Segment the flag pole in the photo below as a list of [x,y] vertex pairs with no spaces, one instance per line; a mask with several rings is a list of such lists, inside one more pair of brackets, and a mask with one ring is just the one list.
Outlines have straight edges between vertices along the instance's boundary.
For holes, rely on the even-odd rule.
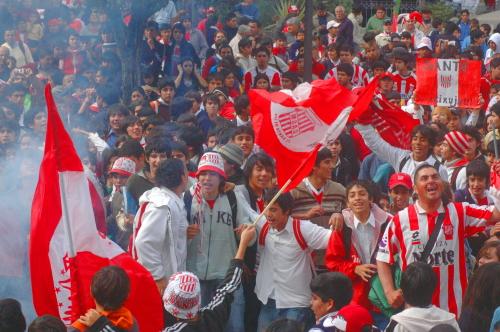
[[316,144],[314,148],[309,154],[302,162],[299,166],[286,182],[283,185],[275,195],[268,203],[253,223],[255,226],[258,222],[265,214],[268,210],[270,206],[274,204],[275,202],[279,197],[288,187],[292,181],[296,176],[302,169],[312,156],[314,156],[316,152],[320,149],[322,145],[320,144]]
[[497,145],[496,129],[497,131],[496,126],[493,130],[493,139],[494,145],[495,159],[499,159],[499,153]]

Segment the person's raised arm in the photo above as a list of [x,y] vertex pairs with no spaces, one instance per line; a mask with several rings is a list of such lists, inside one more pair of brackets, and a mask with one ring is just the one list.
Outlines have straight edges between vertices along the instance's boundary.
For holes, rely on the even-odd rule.
[[402,291],[399,289],[395,289],[391,265],[385,262],[379,261],[377,259],[377,270],[380,281],[384,290],[385,295],[389,304],[394,308],[399,308],[403,303]]

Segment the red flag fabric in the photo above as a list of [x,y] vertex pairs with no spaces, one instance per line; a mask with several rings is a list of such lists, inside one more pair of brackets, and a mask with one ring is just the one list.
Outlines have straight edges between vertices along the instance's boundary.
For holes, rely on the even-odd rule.
[[415,93],[415,103],[422,105],[432,105],[465,108],[480,108],[479,99],[481,75],[481,61],[471,60],[418,58],[416,67],[417,85]]
[[357,121],[362,124],[371,124],[378,132],[382,138],[392,146],[404,149],[410,150],[411,136],[412,129],[419,124],[419,121],[415,119],[408,113],[397,106],[390,103],[382,97],[377,97],[371,104],[368,110],[359,117]]
[[249,95],[251,107],[252,123],[256,136],[255,142],[265,151],[276,159],[276,164],[278,183],[281,188],[290,178],[291,182],[286,190],[291,190],[303,180],[310,172],[314,164],[316,154],[320,144],[338,137],[346,124],[350,112],[357,98],[355,94],[340,85],[333,77],[329,80],[319,80],[299,85],[294,91],[284,90],[278,92],[270,93],[264,90],[250,90]]
[[141,331],[157,332],[163,328],[162,300],[150,273],[117,245],[98,232],[93,212],[89,185],[80,160],[58,114],[51,92],[51,87],[47,85],[45,91],[47,106],[47,129],[44,156],[40,168],[39,178],[32,205],[30,244],[30,267],[34,307],[38,315],[49,314],[59,317],[68,325],[95,305],[90,294],[90,285],[93,274],[102,267],[109,265],[118,265],[126,271],[130,279],[131,287],[130,293],[125,305],[134,315]]

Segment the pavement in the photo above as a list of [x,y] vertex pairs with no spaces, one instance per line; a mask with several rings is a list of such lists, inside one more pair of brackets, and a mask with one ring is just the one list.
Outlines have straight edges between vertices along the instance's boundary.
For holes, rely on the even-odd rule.
[[[475,16],[472,16],[478,19],[480,23],[481,24],[485,23],[490,25],[493,29],[500,23],[500,10],[495,10],[497,11],[492,11]],[[497,4],[497,8],[500,8],[498,5]]]

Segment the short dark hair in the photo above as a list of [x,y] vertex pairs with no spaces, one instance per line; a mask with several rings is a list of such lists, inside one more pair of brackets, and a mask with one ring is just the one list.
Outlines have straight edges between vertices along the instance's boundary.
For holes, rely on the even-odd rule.
[[417,181],[418,176],[420,172],[424,169],[431,168],[436,170],[439,175],[439,173],[435,168],[435,167],[427,163],[423,163],[416,167],[413,178],[413,183],[414,185]]
[[338,73],[339,72],[344,72],[347,76],[352,78],[354,73],[353,65],[345,63],[341,63],[336,67]]
[[468,15],[470,15],[470,13],[468,9],[464,9],[460,11],[460,14],[464,14],[464,13]]
[[[495,142],[493,139],[492,141],[488,143],[486,151],[488,153],[495,153]],[[498,142],[496,143],[498,150],[499,152],[500,150],[500,142]]]
[[173,189],[179,186],[182,182],[182,176],[184,175],[185,165],[180,159],[167,159],[161,161],[156,172],[155,177],[155,184],[159,186],[163,186],[169,189]]
[[173,80],[166,78],[164,78],[158,82],[158,89],[161,90],[168,86],[169,87],[170,87],[175,91],[176,88],[175,83]]
[[234,107],[237,115],[241,114],[243,110],[249,106],[250,104],[248,96],[246,94],[240,95],[242,96],[237,97],[234,103]]
[[128,297],[130,289],[130,281],[128,276],[124,270],[117,266],[110,265],[101,269],[94,274],[91,284],[91,293],[96,302],[106,310],[116,310],[120,308]]
[[375,61],[374,61],[371,67],[372,71],[373,70],[377,68],[382,68],[386,72],[390,65],[385,61],[383,60],[377,60]]
[[270,56],[270,52],[268,48],[264,46],[260,46],[256,48],[253,51],[253,55],[255,56],[259,53],[265,52],[268,57]]
[[430,265],[423,262],[413,262],[407,266],[406,270],[402,274],[400,286],[402,291],[405,302],[414,307],[426,307],[432,303],[432,298],[437,282],[437,278]]
[[117,103],[108,107],[108,118],[113,115],[116,114],[121,114],[124,116],[128,116],[130,113],[126,106],[122,104],[118,103]]
[[375,195],[375,190],[374,185],[371,181],[367,180],[354,180],[349,183],[346,187],[346,198],[351,189],[355,186],[359,186],[364,188],[367,192],[370,199],[374,199]]
[[470,176],[474,176],[486,179],[488,183],[489,182],[490,174],[490,169],[483,159],[475,159],[470,162],[466,167],[466,177],[469,178]]
[[273,176],[275,172],[275,167],[273,159],[270,156],[263,152],[257,152],[249,157],[243,169],[243,173],[246,181],[248,181],[251,175],[253,170],[256,165],[260,165],[264,167],[264,168],[268,168],[272,170]]
[[202,102],[202,98],[201,94],[197,91],[188,91],[184,96],[185,98],[190,99],[194,99],[197,103],[201,103]]
[[120,121],[120,128],[123,133],[126,133],[128,127],[135,124],[139,122],[140,123],[141,121],[137,116],[133,115],[128,115]]
[[238,49],[240,49],[244,48],[249,45],[252,45],[252,40],[248,37],[243,37],[238,43]]
[[121,157],[132,157],[139,158],[144,155],[144,150],[140,143],[140,142],[137,141],[132,139],[126,139],[118,150],[118,155]]
[[[477,128],[472,126],[464,126],[461,130],[462,133],[469,136],[475,140],[475,141],[480,143],[482,139],[482,136]],[[479,149],[479,146],[478,147]]]
[[58,318],[54,316],[46,314],[48,315],[43,315],[38,317],[32,321],[28,328],[28,332],[66,332],[67,329],[64,323]]
[[[281,193],[274,203],[278,205],[284,213],[291,213],[291,211],[294,205],[294,200],[292,196],[289,192],[285,192],[287,193]],[[263,198],[265,203],[268,204],[274,197],[279,191],[279,189],[275,187],[265,190]]]
[[339,54],[341,52],[347,52],[351,54],[351,55],[354,54],[354,48],[351,46],[346,44],[342,44],[338,49]]
[[353,295],[353,289],[351,280],[344,274],[339,272],[327,272],[318,275],[311,281],[310,286],[311,291],[325,302],[331,299],[334,301],[334,308],[336,311],[350,303]]
[[330,150],[328,148],[324,147],[320,149],[317,154],[314,166],[319,166],[322,161],[326,159],[332,158],[332,154]]
[[252,127],[248,126],[238,126],[233,132],[231,137],[232,141],[238,135],[246,134],[251,136],[254,141],[255,139],[255,133]]
[[22,312],[21,304],[16,300],[11,298],[8,298],[0,300],[0,331],[5,332],[24,332],[26,328],[26,321],[24,316]]
[[168,159],[169,158],[171,157],[171,148],[169,142],[164,138],[160,138],[160,137],[147,142],[147,143],[145,150],[145,155],[147,159],[153,152],[156,153],[166,153]]

